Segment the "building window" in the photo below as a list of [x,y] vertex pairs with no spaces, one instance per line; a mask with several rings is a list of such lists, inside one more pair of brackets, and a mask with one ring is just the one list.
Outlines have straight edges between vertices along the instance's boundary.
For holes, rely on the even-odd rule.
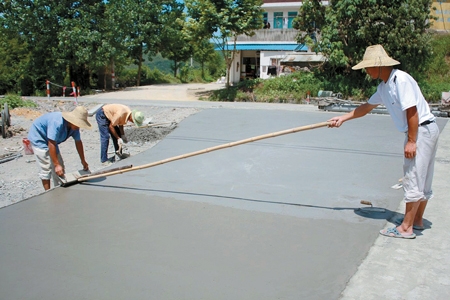
[[275,28],[279,29],[283,28],[283,12],[274,12],[274,24],[273,28]]
[[263,28],[267,28],[268,24],[267,26],[268,22],[268,14],[269,13],[265,12],[263,14]]
[[287,28],[293,28],[293,21],[297,15],[297,12],[288,12],[288,21]]

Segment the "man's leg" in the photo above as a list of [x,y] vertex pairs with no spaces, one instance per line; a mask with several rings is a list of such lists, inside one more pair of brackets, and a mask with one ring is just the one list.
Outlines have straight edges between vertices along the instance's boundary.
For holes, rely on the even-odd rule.
[[42,179],[41,181],[42,181],[43,186],[45,190],[49,190],[51,186],[50,185],[50,180],[46,180]]
[[435,122],[419,129],[419,135],[417,141],[417,148],[416,163],[418,183],[419,187],[424,193],[424,198],[420,200],[420,204],[417,210],[414,220],[414,225],[423,227],[423,216],[429,199],[433,198],[432,185],[434,170],[434,165],[439,135],[439,129]]
[[109,121],[106,117],[102,109],[101,109],[96,113],[96,118],[98,125],[100,136],[101,152],[100,150],[101,161],[102,163],[107,161],[108,160],[108,156],[109,138],[110,132],[109,134],[109,129],[108,127],[110,122]]
[[49,190],[51,186],[50,187],[51,169],[52,167],[50,157],[48,151],[49,150],[42,149],[32,146],[32,147],[36,161],[37,164],[39,169],[39,178],[41,179],[44,190]]
[[424,226],[423,221],[423,217],[428,201],[426,200],[421,200],[420,203],[416,213],[414,221],[414,225],[421,227],[423,227]]
[[397,230],[401,233],[412,234],[413,232],[413,226],[415,217],[421,203],[421,201],[416,201],[418,202],[407,202],[406,204],[404,220],[403,220],[402,224],[397,227]]

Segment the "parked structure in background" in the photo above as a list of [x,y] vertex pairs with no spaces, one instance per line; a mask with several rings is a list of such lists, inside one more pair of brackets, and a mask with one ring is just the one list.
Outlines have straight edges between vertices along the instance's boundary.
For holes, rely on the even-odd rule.
[[[296,41],[298,30],[293,28],[293,22],[303,1],[281,0],[264,0],[262,7],[264,11],[263,16],[264,24],[263,28],[255,31],[255,35],[251,36],[241,35],[237,37],[236,49],[237,51],[230,72],[230,81],[235,83],[248,78],[261,78],[265,79],[282,74],[291,72],[296,67],[304,67],[312,63],[322,62],[324,60],[323,56],[310,51],[306,45],[299,45]],[[229,50],[233,50],[233,42],[228,43]],[[323,1],[324,5],[328,5],[328,1]]]
[[433,21],[431,28],[432,29],[438,31],[436,32],[450,33],[450,0],[444,0],[442,1],[435,1],[432,3],[432,7],[436,8],[436,10],[431,10],[431,15],[437,18],[437,19]]

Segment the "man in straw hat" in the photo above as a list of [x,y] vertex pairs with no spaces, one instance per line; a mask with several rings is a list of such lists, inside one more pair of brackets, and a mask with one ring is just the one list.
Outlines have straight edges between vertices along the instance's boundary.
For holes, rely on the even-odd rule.
[[88,112],[86,108],[82,106],[78,106],[71,112],[53,112],[45,114],[35,120],[32,125],[28,134],[28,139],[30,140],[35,157],[40,170],[39,175],[42,181],[43,186],[45,190],[50,190],[50,178],[53,177],[54,186],[60,185],[61,181],[58,177],[64,177],[64,163],[58,145],[71,137],[75,140],[75,145],[83,166],[83,169],[87,171],[89,168],[84,155],[84,150],[80,135],[80,128],[89,129],[92,127],[88,120]]
[[144,119],[144,115],[142,112],[135,110],[132,111],[129,107],[121,104],[106,104],[96,114],[96,119],[99,127],[101,147],[100,158],[103,165],[109,165],[114,161],[114,157],[108,159],[109,139],[111,135],[115,151],[120,157],[122,154],[120,150],[123,144],[127,142],[124,132],[123,126],[129,122],[134,123],[136,127],[142,126]]
[[354,70],[365,69],[367,74],[373,79],[380,79],[381,81],[376,91],[368,101],[347,114],[329,119],[332,127],[339,127],[346,121],[363,116],[382,103],[387,109],[399,131],[405,133],[404,152],[404,176],[403,180],[404,198],[406,205],[404,218],[397,221],[398,226],[379,231],[383,236],[411,239],[416,237],[413,230],[423,230],[423,216],[428,200],[433,197],[432,188],[432,183],[434,168],[434,162],[439,134],[439,130],[435,120],[435,116],[431,113],[428,105],[416,81],[407,73],[392,67],[401,63],[388,56],[382,45],[375,45],[367,48],[362,61],[353,67]]

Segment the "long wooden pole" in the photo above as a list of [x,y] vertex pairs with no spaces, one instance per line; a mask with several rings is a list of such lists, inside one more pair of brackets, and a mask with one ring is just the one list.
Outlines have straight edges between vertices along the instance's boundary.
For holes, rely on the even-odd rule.
[[155,162],[121,170],[116,171],[108,172],[102,174],[83,177],[78,179],[79,182],[86,181],[92,179],[109,176],[120,174],[132,171],[144,169],[152,167],[174,161],[203,154],[222,149],[236,146],[265,139],[279,136],[313,129],[323,127],[330,125],[330,122],[323,122],[314,124],[298,127],[285,130],[262,135],[233,142],[216,146],[193,152],[169,158]]

